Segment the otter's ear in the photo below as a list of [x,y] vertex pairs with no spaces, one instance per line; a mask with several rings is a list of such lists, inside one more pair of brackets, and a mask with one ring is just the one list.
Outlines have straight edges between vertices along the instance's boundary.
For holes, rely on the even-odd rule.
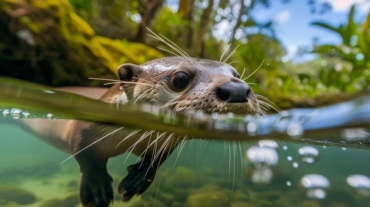
[[140,66],[132,64],[123,64],[118,67],[118,74],[121,81],[137,81],[137,77],[138,79],[143,70]]

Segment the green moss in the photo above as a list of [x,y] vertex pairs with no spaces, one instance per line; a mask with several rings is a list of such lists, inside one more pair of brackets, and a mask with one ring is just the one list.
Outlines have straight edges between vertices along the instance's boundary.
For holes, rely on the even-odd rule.
[[187,200],[188,207],[222,207],[229,206],[229,199],[226,193],[222,192],[218,191],[220,192],[207,192],[195,194],[191,195]]
[[[104,37],[96,35],[91,26],[75,13],[68,0],[56,0],[52,1],[34,0],[5,0],[0,2],[0,17],[2,22],[12,22],[8,25],[1,25],[2,34],[0,34],[0,75],[16,77],[21,77],[25,79],[45,84],[57,86],[70,85],[96,85],[100,83],[89,80],[90,77],[97,77],[116,78],[116,68],[121,64],[125,62],[140,64],[151,59],[163,57],[161,53],[144,45],[127,43],[122,40],[114,40]],[[31,44],[18,36],[16,33],[22,30],[31,34],[26,37],[32,39],[36,44]]]
[[25,205],[34,203],[36,200],[36,198],[34,194],[33,193],[23,189],[15,187],[9,186],[0,186],[0,199],[1,197],[0,203],[7,203],[14,202],[18,204]]

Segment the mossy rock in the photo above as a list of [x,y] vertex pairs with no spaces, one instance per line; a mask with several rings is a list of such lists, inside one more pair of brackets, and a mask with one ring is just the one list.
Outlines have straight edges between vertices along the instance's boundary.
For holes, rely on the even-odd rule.
[[232,201],[235,202],[248,202],[250,201],[250,197],[246,192],[239,190],[235,191],[232,195]]
[[80,203],[80,199],[79,194],[73,194],[71,195],[66,197],[63,201],[65,205],[65,206],[72,207],[73,207]]
[[216,191],[214,192],[207,192],[194,194],[189,196],[187,200],[188,207],[228,207],[229,205],[229,199],[226,193],[220,191]]
[[0,199],[1,197],[0,203],[8,203],[12,202],[23,205],[26,205],[34,203],[36,200],[36,196],[31,192],[17,187],[9,186],[0,186]]
[[141,200],[132,204],[132,207],[153,207],[151,206],[160,207],[165,207],[169,206],[163,203],[163,202],[158,199],[150,198],[148,198],[144,200]]
[[298,207],[322,207],[322,206],[318,201],[308,200],[309,201],[304,201],[299,204]]
[[39,207],[73,207],[80,203],[79,195],[78,194],[75,194],[68,196],[64,199],[52,199],[44,201]]
[[202,185],[201,180],[197,178],[197,176],[194,170],[184,167],[178,167],[172,175],[165,181],[166,185],[174,186],[178,187],[187,188],[193,187],[197,187]]
[[55,206],[62,207],[69,207],[71,206],[67,206],[65,205],[63,200],[61,199],[52,199],[45,201],[38,207],[57,207]]
[[239,202],[241,201],[237,202],[234,202],[230,204],[230,207],[256,207],[256,206],[250,203],[244,202]]
[[8,76],[54,86],[83,85],[100,85],[100,82],[88,80],[92,77],[103,77],[116,79],[116,69],[118,65],[127,62],[136,64],[140,64],[150,59],[158,58],[163,56],[160,52],[141,44],[133,43],[135,44],[128,43],[122,40],[114,40],[104,37],[96,35],[90,25],[77,15],[74,11],[68,0],[55,0],[51,1],[37,0],[1,0],[0,5],[0,75]]

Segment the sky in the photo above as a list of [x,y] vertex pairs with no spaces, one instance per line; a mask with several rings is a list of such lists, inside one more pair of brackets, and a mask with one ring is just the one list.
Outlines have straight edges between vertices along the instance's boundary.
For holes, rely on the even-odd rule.
[[[314,21],[324,21],[337,26],[346,22],[351,5],[357,4],[356,11],[357,14],[355,19],[359,21],[363,21],[370,10],[370,0],[318,0],[318,2],[326,2],[331,4],[332,10],[320,15],[321,14],[314,14],[310,13],[310,8],[306,0],[291,0],[291,2],[287,4],[277,3],[280,1],[275,1],[273,5],[270,9],[261,9],[258,11],[257,18],[263,20],[273,19],[276,23],[276,33],[278,38],[286,49],[288,53],[283,59],[284,61],[292,60],[295,56],[299,47],[309,47],[312,43],[314,37],[318,38],[320,44],[325,43],[330,43],[339,44],[341,40],[340,36],[327,30],[309,25]],[[304,60],[310,59],[309,55],[305,57],[300,57]]]

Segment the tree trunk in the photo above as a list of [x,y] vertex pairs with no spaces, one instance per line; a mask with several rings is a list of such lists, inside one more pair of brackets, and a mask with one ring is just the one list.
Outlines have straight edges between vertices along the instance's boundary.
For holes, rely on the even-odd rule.
[[183,26],[182,38],[183,40],[181,45],[183,48],[183,49],[187,48],[187,49],[191,48],[193,33],[193,28],[191,27],[193,20],[193,14],[194,4],[195,0],[180,0],[179,5],[179,7],[177,13],[182,15],[182,19],[189,23],[188,24]]
[[232,31],[231,38],[231,42],[230,40],[231,46],[232,47],[233,47],[235,42],[235,37],[237,29],[239,28],[242,22],[241,23],[241,18],[244,12],[245,7],[244,2],[244,0],[240,0],[240,6],[239,13],[237,18],[236,23]]
[[139,12],[141,16],[141,20],[135,40],[139,42],[145,43],[146,35],[146,28],[147,28],[154,17],[163,5],[164,1],[165,0],[145,0],[143,1],[139,1],[140,9],[139,7]]
[[214,1],[215,0],[209,0],[207,8],[202,13],[200,21],[196,38],[195,37],[196,42],[195,47],[199,52],[200,57],[202,58],[206,55],[205,54],[206,34],[208,30],[209,23],[211,14],[213,9]]

